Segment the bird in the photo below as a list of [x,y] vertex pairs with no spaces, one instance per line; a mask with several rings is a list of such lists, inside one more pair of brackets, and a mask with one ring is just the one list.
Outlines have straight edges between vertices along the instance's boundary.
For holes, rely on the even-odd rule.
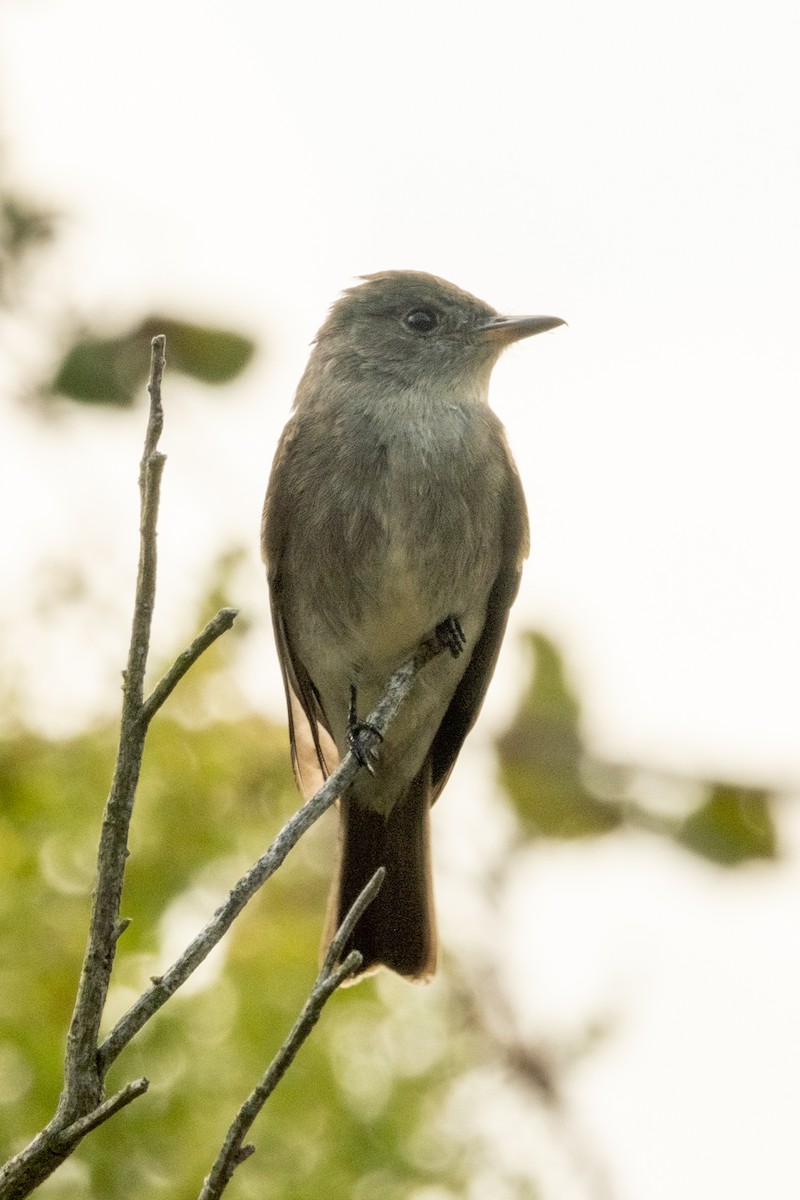
[[[512,343],[566,324],[560,317],[506,315],[436,275],[410,270],[391,270],[360,277],[332,306],[315,339],[271,468],[260,530],[275,638],[286,695],[293,766],[300,790],[307,795],[352,750],[365,767],[339,798],[340,849],[327,912],[323,949],[378,866],[387,870],[381,889],[356,924],[341,958],[355,948],[362,955],[358,978],[384,967],[412,981],[430,980],[438,958],[430,847],[430,808],[445,786],[465,738],[477,717],[493,673],[529,546],[528,516],[522,485],[501,422],[488,406],[489,376],[502,351]],[[438,635],[444,650],[425,666],[374,757],[359,716],[370,713],[392,675],[425,640]]]

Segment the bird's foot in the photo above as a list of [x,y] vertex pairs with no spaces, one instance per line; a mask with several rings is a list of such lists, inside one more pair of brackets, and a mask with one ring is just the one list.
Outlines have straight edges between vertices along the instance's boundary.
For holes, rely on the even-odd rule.
[[436,627],[436,636],[442,649],[448,649],[454,658],[458,658],[466,646],[466,638],[459,619],[454,615],[450,615]]
[[357,716],[356,686],[351,685],[347,737],[349,747],[360,766],[364,767],[371,775],[375,774],[375,764],[377,760],[377,744],[383,741],[383,735],[377,727],[367,722],[359,720]]

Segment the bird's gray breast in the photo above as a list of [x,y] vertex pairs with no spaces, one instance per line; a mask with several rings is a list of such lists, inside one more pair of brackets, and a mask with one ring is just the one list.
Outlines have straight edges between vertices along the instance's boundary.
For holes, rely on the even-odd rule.
[[413,651],[418,642],[451,612],[459,616],[484,603],[498,568],[504,460],[493,432],[489,410],[472,405],[452,405],[430,412],[393,413],[390,421],[341,418],[332,440],[329,473],[317,496],[316,519],[305,529],[320,543],[313,557],[318,612],[343,641],[375,650],[382,647],[387,663]]

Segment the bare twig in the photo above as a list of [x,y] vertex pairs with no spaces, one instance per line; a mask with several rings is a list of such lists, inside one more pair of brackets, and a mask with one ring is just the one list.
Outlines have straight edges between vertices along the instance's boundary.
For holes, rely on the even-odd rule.
[[361,966],[362,956],[358,951],[352,951],[340,965],[336,964],[357,921],[377,894],[385,878],[385,868],[381,867],[375,873],[355,901],[331,943],[311,992],[295,1024],[262,1078],[240,1109],[231,1125],[219,1154],[202,1188],[199,1200],[218,1200],[238,1166],[254,1153],[254,1146],[242,1144],[245,1136],[318,1020],[325,1004],[336,989]]
[[107,1120],[145,1092],[149,1086],[149,1080],[144,1076],[127,1084],[114,1095],[100,1105],[92,1112],[74,1122],[61,1131],[57,1139],[65,1146],[76,1144],[89,1132]]

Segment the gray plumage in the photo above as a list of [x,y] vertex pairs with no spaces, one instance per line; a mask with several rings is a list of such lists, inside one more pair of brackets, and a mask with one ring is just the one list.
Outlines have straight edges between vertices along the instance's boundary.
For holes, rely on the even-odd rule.
[[299,784],[308,793],[348,750],[350,689],[355,686],[360,717],[368,715],[393,672],[449,617],[458,621],[466,639],[462,654],[442,653],[427,666],[381,747],[374,776],[363,770],[341,801],[342,849],[328,913],[328,938],[378,864],[388,867],[385,885],[356,928],[351,942],[364,956],[363,971],[383,964],[411,978],[429,978],[436,965],[436,939],[430,880],[429,809],[443,787],[480,707],[492,674],[529,542],[523,490],[500,423],[487,405],[490,372],[505,344],[563,323],[555,318],[504,318],[476,298],[429,274],[395,271],[371,276],[336,302],[320,330],[276,454],[265,502],[262,535],[276,639],[287,693],[293,760]]

